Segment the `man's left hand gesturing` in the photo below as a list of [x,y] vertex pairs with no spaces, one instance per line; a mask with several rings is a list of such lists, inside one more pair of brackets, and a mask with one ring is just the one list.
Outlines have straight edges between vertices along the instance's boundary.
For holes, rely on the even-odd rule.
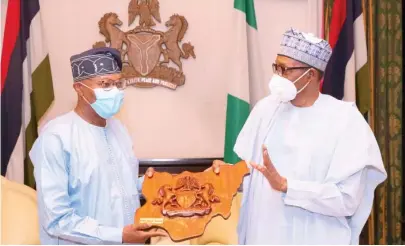
[[287,180],[278,173],[271,160],[268,153],[267,148],[263,145],[262,149],[263,153],[263,166],[255,164],[256,163],[251,163],[252,167],[259,171],[266,177],[272,188],[278,191],[285,192],[287,191]]

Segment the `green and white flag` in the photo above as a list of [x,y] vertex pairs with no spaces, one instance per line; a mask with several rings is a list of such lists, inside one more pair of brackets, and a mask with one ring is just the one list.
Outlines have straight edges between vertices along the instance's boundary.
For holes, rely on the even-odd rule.
[[226,123],[224,157],[224,161],[233,164],[240,160],[233,150],[236,140],[249,114],[250,109],[259,98],[262,89],[261,86],[263,83],[263,71],[259,49],[257,21],[255,13],[254,0],[234,0],[235,26],[238,37],[235,41],[234,45],[238,53],[240,64],[239,70],[240,76],[236,81],[232,81],[232,91],[228,93],[227,100]]

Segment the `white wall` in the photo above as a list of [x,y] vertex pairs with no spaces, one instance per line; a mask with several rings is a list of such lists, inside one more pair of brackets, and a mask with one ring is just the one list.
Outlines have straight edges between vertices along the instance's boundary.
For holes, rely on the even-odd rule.
[[[226,76],[211,79],[201,78],[204,73],[202,69],[214,71],[221,70],[217,66],[226,64],[225,60],[214,59],[216,50],[210,47],[211,56],[202,54],[205,39],[214,39],[214,37],[200,37],[199,32],[205,28],[214,28],[220,24],[221,20],[213,20],[207,17],[201,22],[201,16],[196,16],[193,7],[196,2],[179,0],[160,0],[162,20],[166,20],[172,14],[178,12],[184,13],[189,22],[189,28],[186,38],[196,47],[197,59],[182,63],[187,77],[186,85],[174,93],[163,88],[157,88],[144,90],[135,88],[126,89],[126,101],[123,109],[119,116],[129,130],[136,145],[135,150],[138,157],[145,158],[221,157],[223,152],[226,100],[226,88],[217,83],[226,80]],[[76,97],[72,87],[69,57],[73,54],[90,48],[91,44],[104,38],[98,33],[97,22],[105,12],[117,12],[123,21],[126,29],[128,0],[40,0],[46,36],[50,54],[56,99],[51,109],[41,122],[43,123],[72,109],[75,105]],[[282,33],[289,27],[320,34],[320,0],[255,0],[261,50],[265,73],[265,86],[272,74],[271,65],[274,61]],[[203,3],[207,9],[201,8],[201,15],[207,16],[210,11],[218,11],[225,0],[208,0]],[[6,0],[2,0],[2,26],[4,25]],[[201,85],[199,89],[191,85],[192,81]],[[224,40],[208,40],[219,44]],[[222,18],[227,18],[225,14],[217,14]],[[264,97],[268,91],[263,91]]]
[[[258,22],[258,26],[260,42],[263,57],[262,57],[265,70],[265,76],[268,80],[272,74],[272,69],[271,65],[275,60],[281,38],[286,29],[292,27],[302,31],[309,32],[319,35],[319,31],[316,25],[317,13],[316,9],[318,0],[255,0],[255,6]],[[264,82],[267,86],[267,81],[263,81]]]

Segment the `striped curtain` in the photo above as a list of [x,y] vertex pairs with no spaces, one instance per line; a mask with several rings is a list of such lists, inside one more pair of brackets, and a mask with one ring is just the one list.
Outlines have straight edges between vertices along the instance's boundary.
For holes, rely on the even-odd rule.
[[35,187],[32,163],[27,155],[38,135],[37,127],[41,118],[51,106],[54,98],[53,85],[50,64],[45,36],[43,31],[39,0],[8,0],[1,60],[1,174],[11,180]]
[[326,19],[324,27],[326,28],[325,32],[325,37],[329,42],[333,50],[332,55],[325,71],[323,83],[321,89],[324,94],[330,95],[340,100],[356,102],[359,109],[364,115],[370,108],[370,88],[368,56],[367,55],[365,18],[364,9],[361,0],[335,0],[333,1],[326,1],[325,5],[327,12],[325,15]]

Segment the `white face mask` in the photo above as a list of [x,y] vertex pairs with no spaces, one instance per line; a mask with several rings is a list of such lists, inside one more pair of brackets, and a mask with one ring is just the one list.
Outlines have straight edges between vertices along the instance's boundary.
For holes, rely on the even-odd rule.
[[275,73],[269,82],[269,86],[270,92],[271,94],[276,96],[280,101],[284,102],[288,102],[294,99],[298,93],[302,92],[310,82],[309,80],[298,92],[294,84],[305,75],[307,74],[310,69],[309,69],[293,82],[283,77],[276,74]]

